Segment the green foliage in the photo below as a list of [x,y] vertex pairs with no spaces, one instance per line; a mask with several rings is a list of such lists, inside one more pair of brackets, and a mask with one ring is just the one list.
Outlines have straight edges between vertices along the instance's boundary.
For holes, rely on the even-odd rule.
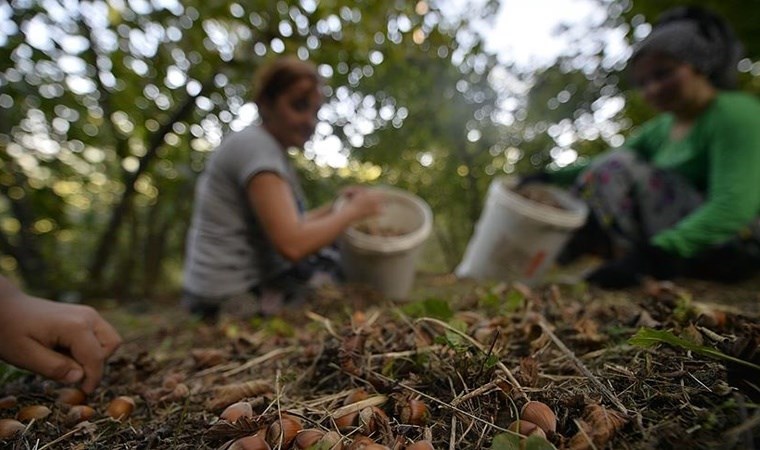
[[402,312],[407,315],[414,318],[429,317],[445,321],[449,320],[453,315],[453,313],[448,302],[444,300],[435,298],[427,299],[426,300],[408,303],[401,308]]
[[[597,0],[609,18],[584,35],[566,34],[577,46],[550,66],[535,71],[498,63],[496,56],[486,51],[474,24],[494,18],[499,2],[486,0],[453,16],[444,14],[440,2],[327,1],[311,2],[253,0],[242,4],[224,1],[130,2],[94,1],[64,15],[53,2],[17,0],[1,6],[4,34],[0,41],[0,270],[20,276],[31,290],[46,295],[97,295],[117,298],[177,294],[196,178],[221,137],[257,118],[256,108],[248,100],[251,74],[266,61],[283,53],[305,56],[320,64],[332,94],[323,111],[324,128],[316,137],[336,136],[349,165],[337,169],[324,164],[310,147],[296,157],[312,207],[331,200],[340,187],[353,183],[384,183],[404,188],[426,199],[435,213],[434,240],[440,256],[428,266],[450,271],[458,263],[479,216],[488,185],[496,175],[527,172],[554,163],[568,151],[593,157],[654,114],[627,86],[624,61],[608,61],[603,38],[613,28],[629,33],[679,0]],[[753,62],[760,54],[757,10],[752,0],[733,2],[706,2],[733,22]],[[742,88],[760,93],[758,70],[742,74]],[[602,114],[609,102],[625,101],[619,110]]]
[[523,438],[513,433],[502,433],[494,437],[490,450],[557,450],[554,446],[544,438],[536,436],[531,436],[527,438]]

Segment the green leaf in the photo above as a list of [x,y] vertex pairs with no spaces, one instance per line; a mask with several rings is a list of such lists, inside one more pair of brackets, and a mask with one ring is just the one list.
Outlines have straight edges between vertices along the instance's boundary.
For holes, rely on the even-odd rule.
[[511,433],[503,433],[494,437],[494,439],[490,450],[557,450],[554,446],[544,438],[537,436],[530,436],[521,443],[522,438],[515,434]]
[[668,344],[675,347],[679,347],[685,350],[694,352],[706,356],[736,363],[758,370],[760,370],[760,366],[744,360],[727,355],[711,347],[697,345],[687,340],[674,335],[672,332],[664,330],[657,330],[649,328],[641,328],[634,336],[629,339],[629,344],[646,348],[662,343]]
[[508,433],[503,433],[495,436],[492,443],[491,450],[520,450],[520,437],[514,434]]
[[453,313],[447,301],[439,299],[431,298],[423,301],[415,302],[408,304],[401,308],[404,313],[411,317],[432,317],[437,319],[446,321],[452,317]]

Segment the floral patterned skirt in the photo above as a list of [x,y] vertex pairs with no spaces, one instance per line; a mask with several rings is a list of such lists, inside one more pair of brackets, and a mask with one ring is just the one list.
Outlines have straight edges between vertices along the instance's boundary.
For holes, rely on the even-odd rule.
[[[704,195],[687,180],[677,173],[657,168],[639,159],[635,153],[627,150],[618,150],[599,157],[579,176],[573,188],[574,192],[589,205],[593,220],[611,241],[615,253],[624,253],[629,250],[646,244],[652,236],[675,225],[682,219],[698,208],[704,202]],[[760,267],[760,221],[756,220],[730,240],[690,259],[690,271],[692,275],[708,278],[732,278],[732,272],[743,273],[743,268]]]

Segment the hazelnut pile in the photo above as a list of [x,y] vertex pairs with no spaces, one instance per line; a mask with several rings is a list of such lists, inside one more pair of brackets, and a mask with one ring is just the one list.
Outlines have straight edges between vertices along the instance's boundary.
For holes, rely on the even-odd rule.
[[[88,421],[96,416],[96,410],[85,404],[87,399],[84,392],[76,388],[65,387],[57,390],[56,404],[55,408],[59,408],[62,414],[51,416],[69,426],[73,426],[81,422]],[[0,439],[10,439],[23,432],[34,421],[50,420],[49,416],[54,412],[49,406],[38,404],[19,406],[14,418],[0,418]],[[113,399],[106,408],[106,414],[114,420],[123,421],[129,418],[135,407],[135,401],[129,396],[120,396]],[[10,410],[18,407],[18,402],[15,396],[8,396],[0,399],[0,410]]]
[[[343,450],[390,450],[391,447],[377,441],[381,439],[389,440],[393,434],[390,429],[390,419],[386,413],[379,405],[386,401],[385,396],[379,395],[370,396],[364,389],[356,389],[347,396],[342,407],[338,408],[321,427],[304,428],[304,420],[297,415],[284,412],[269,420],[255,414],[250,403],[241,400],[226,407],[219,416],[219,421],[232,424],[243,420],[250,424],[260,424],[257,431],[247,436],[234,440],[228,448],[234,450],[269,450],[276,448],[295,450],[320,449]],[[424,402],[418,399],[403,399],[396,402],[396,409],[400,421],[410,425],[425,425],[430,415]],[[408,450],[434,450],[432,443],[426,439],[413,442],[399,436],[393,444],[393,448]]]

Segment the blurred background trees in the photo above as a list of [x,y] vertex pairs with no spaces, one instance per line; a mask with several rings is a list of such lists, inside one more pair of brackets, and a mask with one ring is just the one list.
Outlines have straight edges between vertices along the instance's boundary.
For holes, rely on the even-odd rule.
[[[504,63],[486,50],[480,29],[504,6],[493,0],[347,1],[92,0],[15,0],[0,6],[0,272],[18,275],[30,290],[49,296],[103,296],[126,298],[176,294],[180,281],[185,232],[189,223],[195,181],[211,151],[228,131],[241,129],[258,116],[247,96],[252,73],[269,58],[285,53],[315,60],[330,88],[330,99],[322,110],[316,138],[296,157],[314,205],[331,199],[338,187],[355,182],[393,184],[426,198],[437,215],[425,270],[448,271],[458,263],[480,212],[487,187],[495,176],[529,171],[548,164],[565,164],[622,143],[624,135],[652,114],[628,88],[624,70],[625,52],[612,55],[604,40],[612,33],[624,33],[630,41],[643,37],[659,12],[681,2],[670,0],[596,0],[601,17],[582,32],[569,27],[559,30],[573,45],[550,66],[527,69]],[[760,16],[754,0],[700,2],[729,17],[746,45],[748,57],[741,64],[743,88],[760,93]]]

